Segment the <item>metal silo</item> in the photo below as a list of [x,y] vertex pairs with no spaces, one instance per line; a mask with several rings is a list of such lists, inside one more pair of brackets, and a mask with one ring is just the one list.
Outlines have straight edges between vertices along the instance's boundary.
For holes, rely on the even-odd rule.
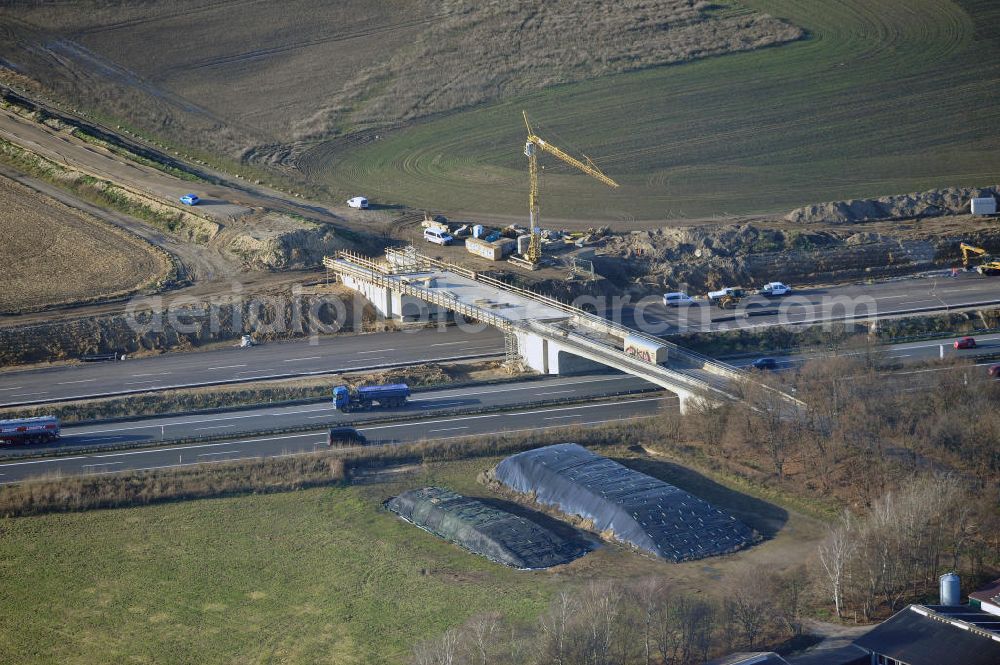
[[961,604],[961,596],[960,579],[957,574],[951,572],[940,576],[939,580],[940,586],[940,605],[945,606],[957,606]]

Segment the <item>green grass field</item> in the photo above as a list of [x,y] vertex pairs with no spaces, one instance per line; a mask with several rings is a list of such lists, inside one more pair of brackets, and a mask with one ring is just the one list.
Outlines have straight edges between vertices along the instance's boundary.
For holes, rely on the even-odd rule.
[[657,575],[691,592],[714,594],[726,587],[719,582],[752,566],[782,571],[810,556],[824,532],[821,522],[748,494],[740,483],[732,488],[678,464],[646,458],[632,465],[705,498],[769,536],[768,540],[736,555],[672,565],[614,547],[604,547],[554,571],[518,572],[475,556],[407,524],[382,508],[382,502],[404,490],[436,484],[473,496],[494,496],[475,479],[499,458],[431,464],[405,475],[381,476],[377,482],[264,495],[184,501],[141,507],[0,520],[0,661],[4,663],[348,663],[404,663],[414,643],[459,626],[476,613],[497,610],[515,622],[533,623],[555,591],[597,579],[634,579]]
[[[529,618],[545,607],[551,574],[518,572],[488,562],[412,528],[379,506],[400,487],[383,484],[166,504],[158,506],[6,520],[0,528],[0,663],[214,662],[379,663],[403,661],[411,643],[462,622],[477,611],[497,610],[514,617]],[[463,483],[469,465],[458,464],[447,480],[453,486]]]
[[531,96],[440,117],[357,146],[318,145],[300,163],[311,176],[342,192],[363,192],[377,201],[390,201],[449,212],[520,214],[526,209],[527,179],[520,109],[527,109],[539,135],[574,153],[586,152],[624,186],[614,191],[543,156],[542,218],[574,218],[613,221],[706,217],[728,213],[777,212],[812,202],[911,191],[941,186],[995,184],[1000,178],[1000,108],[996,93],[1000,80],[1000,5],[985,0],[741,0],[744,5],[789,20],[809,31],[807,40],[754,52],[734,54],[553,88]]

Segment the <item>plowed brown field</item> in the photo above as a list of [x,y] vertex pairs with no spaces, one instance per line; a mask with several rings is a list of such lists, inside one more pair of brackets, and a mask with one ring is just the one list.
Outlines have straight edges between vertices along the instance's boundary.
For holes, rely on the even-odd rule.
[[89,301],[124,295],[155,283],[166,276],[172,268],[169,257],[139,238],[6,178],[0,177],[0,312],[28,311],[55,305]]

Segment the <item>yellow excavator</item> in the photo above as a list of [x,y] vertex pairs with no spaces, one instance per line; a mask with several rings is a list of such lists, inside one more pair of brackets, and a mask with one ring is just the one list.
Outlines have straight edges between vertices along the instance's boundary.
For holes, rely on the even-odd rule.
[[618,188],[619,184],[603,173],[589,157],[583,156],[587,163],[579,161],[536,135],[533,131],[525,111],[522,111],[528,134],[525,145],[524,153],[528,158],[530,182],[529,205],[530,241],[528,251],[525,257],[531,264],[537,264],[542,257],[540,220],[539,215],[539,194],[537,154],[539,150],[546,152],[571,165],[613,188]]
[[973,268],[970,264],[971,257],[976,257],[982,262],[974,268],[974,269],[982,275],[989,275],[991,276],[1000,275],[1000,261],[990,260],[990,254],[984,249],[961,241],[960,248],[962,255],[962,259],[963,267],[967,270],[972,270]]

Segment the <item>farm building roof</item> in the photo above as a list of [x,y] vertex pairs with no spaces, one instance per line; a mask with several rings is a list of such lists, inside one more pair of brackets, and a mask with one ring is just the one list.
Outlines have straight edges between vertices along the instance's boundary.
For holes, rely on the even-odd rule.
[[911,665],[940,665],[944,663],[961,663],[965,665],[995,665],[1000,662],[1000,618],[990,614],[973,610],[966,606],[928,606],[910,605],[853,642],[872,653],[883,655]]
[[[970,600],[978,601],[981,605],[984,603],[992,607],[1000,607],[1000,579],[997,579],[969,594]],[[982,607],[985,611],[986,606]]]
[[566,563],[586,553],[587,548],[577,542],[571,542],[528,519],[486,504],[478,499],[467,497],[439,487],[426,487],[405,492],[386,503],[387,508],[409,522],[435,535],[499,563],[520,569],[540,569]]
[[753,531],[730,515],[681,489],[595,454],[577,444],[566,443],[539,448],[514,455],[503,460],[493,472],[497,480],[514,491],[532,496],[540,504],[554,506],[567,515],[577,516],[591,523],[596,532],[611,532],[614,538],[657,556],[676,562],[733,552],[755,540]]

